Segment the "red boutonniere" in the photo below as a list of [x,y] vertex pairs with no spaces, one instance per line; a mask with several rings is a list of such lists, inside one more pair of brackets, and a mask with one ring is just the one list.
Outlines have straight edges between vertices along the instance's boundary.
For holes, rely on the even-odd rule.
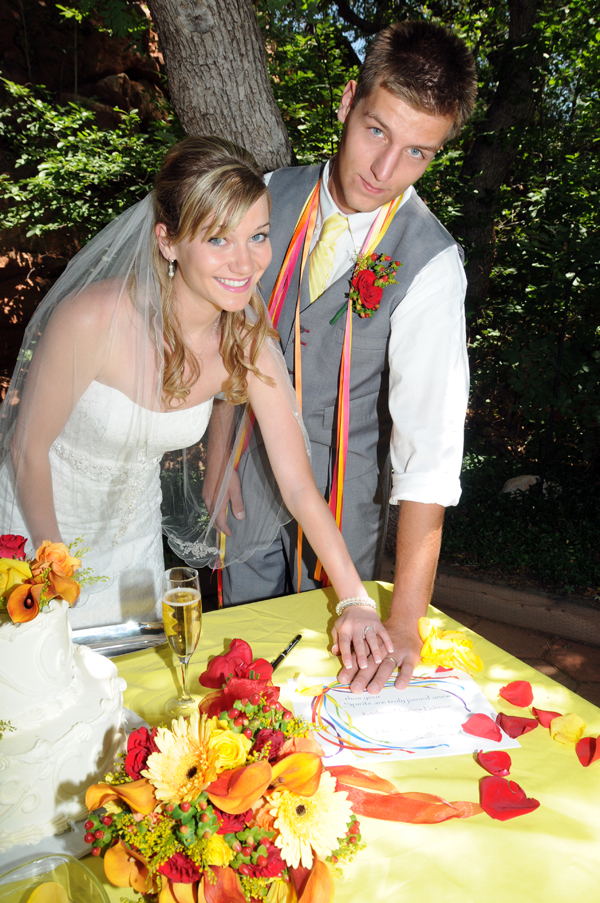
[[[356,313],[362,318],[370,318],[379,307],[384,288],[396,283],[395,276],[398,269],[402,264],[398,261],[391,261],[391,257],[381,254],[372,253],[371,255],[359,255],[356,264],[350,283],[349,297],[351,301],[352,311]],[[332,319],[329,324],[333,326],[346,310],[347,307],[345,303]]]

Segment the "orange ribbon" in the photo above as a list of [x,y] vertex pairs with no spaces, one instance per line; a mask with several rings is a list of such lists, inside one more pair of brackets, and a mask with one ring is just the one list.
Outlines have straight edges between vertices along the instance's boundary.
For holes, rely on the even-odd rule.
[[453,818],[467,818],[481,813],[483,810],[479,804],[468,801],[459,801],[449,802],[438,796],[425,793],[400,793],[394,785],[370,771],[358,769],[353,766],[331,766],[327,769],[336,779],[336,790],[346,792],[355,814],[377,819],[409,823],[430,824],[437,823]]

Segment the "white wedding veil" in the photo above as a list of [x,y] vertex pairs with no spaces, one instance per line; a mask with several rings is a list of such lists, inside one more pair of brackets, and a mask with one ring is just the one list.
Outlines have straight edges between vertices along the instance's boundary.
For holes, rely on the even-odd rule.
[[[284,505],[247,405],[231,405],[221,396],[214,401],[209,426],[210,400],[193,408],[165,410],[163,391],[165,344],[161,274],[156,272],[154,199],[152,193],[108,225],[77,254],[39,306],[27,328],[10,386],[0,409],[0,533],[27,531],[25,535],[35,536],[35,522],[47,503],[46,451],[51,472],[50,484],[61,538],[68,543],[80,537],[91,552],[84,563],[109,580],[90,591],[106,591],[117,569],[122,576],[139,552],[126,551],[129,534],[164,530],[171,548],[191,565],[220,568],[269,546],[279,530],[291,517]],[[244,468],[249,460],[256,484],[251,499],[245,499],[246,521],[227,518],[233,535],[225,540],[214,523],[235,466]],[[282,355],[273,339],[267,339],[262,353],[270,354],[287,402],[300,424],[295,396]],[[212,456],[210,511],[204,501],[207,449],[213,441],[220,454]],[[162,503],[148,481],[148,471],[158,469],[164,446],[168,450],[160,462]],[[94,376],[100,369],[113,375],[100,384]],[[246,308],[247,323],[257,315]]]

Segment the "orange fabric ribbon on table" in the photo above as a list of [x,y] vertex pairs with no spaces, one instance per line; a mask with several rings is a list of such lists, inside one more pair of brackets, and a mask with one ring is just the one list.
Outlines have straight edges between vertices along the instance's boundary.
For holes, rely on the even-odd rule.
[[437,823],[453,818],[467,818],[484,812],[480,804],[467,801],[457,801],[449,802],[438,796],[425,793],[402,793],[390,782],[370,771],[359,769],[353,766],[329,766],[327,770],[336,778],[336,789],[347,793],[355,814],[377,819],[410,823]]

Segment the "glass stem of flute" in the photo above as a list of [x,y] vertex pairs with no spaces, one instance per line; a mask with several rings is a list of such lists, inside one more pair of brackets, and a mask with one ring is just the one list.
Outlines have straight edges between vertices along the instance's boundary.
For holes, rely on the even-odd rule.
[[180,658],[181,677],[182,687],[182,700],[186,700],[191,699],[189,692],[188,685],[188,666],[191,655],[184,658]]

